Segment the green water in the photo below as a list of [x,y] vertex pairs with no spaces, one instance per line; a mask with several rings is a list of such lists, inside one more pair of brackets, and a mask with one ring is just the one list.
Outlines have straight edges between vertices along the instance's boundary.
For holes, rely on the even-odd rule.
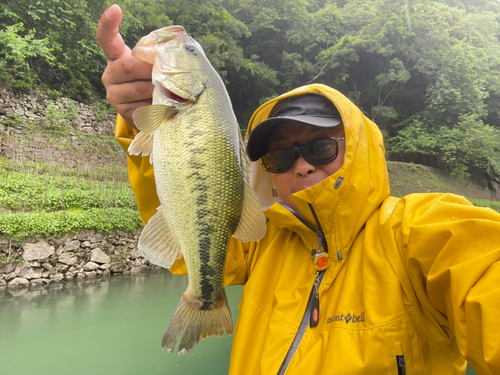
[[[0,290],[0,375],[19,374],[182,374],[228,374],[231,337],[209,338],[202,341],[187,354],[181,357],[163,352],[160,345],[163,333],[177,303],[187,286],[187,277],[170,275],[166,272],[116,277],[85,283],[72,282],[54,287],[25,290]],[[226,287],[235,323],[242,287]]]
[[[123,375],[176,374],[185,375],[194,374],[213,375],[228,374],[231,337],[209,338],[202,341],[187,354],[181,357],[163,352],[160,347],[161,338],[174,309],[181,295],[187,287],[187,276],[172,276],[168,271],[149,274],[97,279],[87,282],[73,282],[46,287],[14,290],[0,289],[0,375],[21,374],[84,375],[117,374]],[[233,318],[236,323],[242,287],[226,287]],[[476,374],[469,367],[467,375]]]

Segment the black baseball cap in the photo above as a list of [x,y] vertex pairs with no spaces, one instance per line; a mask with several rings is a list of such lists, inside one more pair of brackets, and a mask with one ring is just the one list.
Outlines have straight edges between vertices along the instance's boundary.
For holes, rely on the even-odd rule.
[[335,105],[326,97],[319,94],[310,93],[289,97],[278,101],[274,106],[271,111],[268,118],[257,125],[248,136],[247,149],[247,155],[251,161],[257,161],[267,152],[269,139],[276,127],[282,123],[289,121],[293,121],[315,126],[326,127],[333,127],[342,123],[342,119]]

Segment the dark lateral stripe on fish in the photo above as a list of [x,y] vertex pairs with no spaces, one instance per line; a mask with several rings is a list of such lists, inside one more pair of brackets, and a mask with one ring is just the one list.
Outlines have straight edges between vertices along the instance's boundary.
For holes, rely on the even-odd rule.
[[201,162],[191,159],[189,162],[189,164],[190,168],[195,169],[201,170],[202,169],[206,166],[205,163]]
[[199,271],[200,273],[201,300],[204,302],[200,309],[202,310],[206,310],[210,309],[213,302],[209,302],[213,299],[212,295],[214,291],[212,283],[212,278],[215,273],[213,269],[209,264],[211,256],[210,251],[211,240],[209,236],[213,231],[213,227],[204,221],[199,219],[196,223],[198,227],[199,235],[198,243],[199,245],[199,256],[201,263]]

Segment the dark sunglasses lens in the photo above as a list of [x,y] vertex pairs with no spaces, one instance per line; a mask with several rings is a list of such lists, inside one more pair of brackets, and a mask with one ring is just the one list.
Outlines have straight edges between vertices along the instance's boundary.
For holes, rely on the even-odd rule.
[[307,161],[313,164],[317,165],[326,164],[332,161],[336,158],[338,151],[338,145],[335,139],[329,138],[321,138],[308,143],[302,153]]
[[289,169],[294,164],[293,151],[290,149],[281,149],[279,150],[271,151],[267,153],[263,157],[263,163],[267,170],[274,173],[278,173],[283,172]]

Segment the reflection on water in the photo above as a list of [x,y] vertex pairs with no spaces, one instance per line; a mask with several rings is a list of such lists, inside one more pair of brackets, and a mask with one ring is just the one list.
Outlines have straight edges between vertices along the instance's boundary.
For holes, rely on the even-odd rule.
[[[167,271],[150,274],[118,276],[107,279],[95,279],[84,282],[76,280],[68,283],[27,289],[0,289],[0,374],[199,374],[227,374],[231,342],[231,336],[205,339],[187,354],[181,357],[163,352],[160,345],[161,338],[176,305],[187,286],[187,277],[172,275]],[[242,287],[227,287],[227,291],[234,322],[236,320]]]

